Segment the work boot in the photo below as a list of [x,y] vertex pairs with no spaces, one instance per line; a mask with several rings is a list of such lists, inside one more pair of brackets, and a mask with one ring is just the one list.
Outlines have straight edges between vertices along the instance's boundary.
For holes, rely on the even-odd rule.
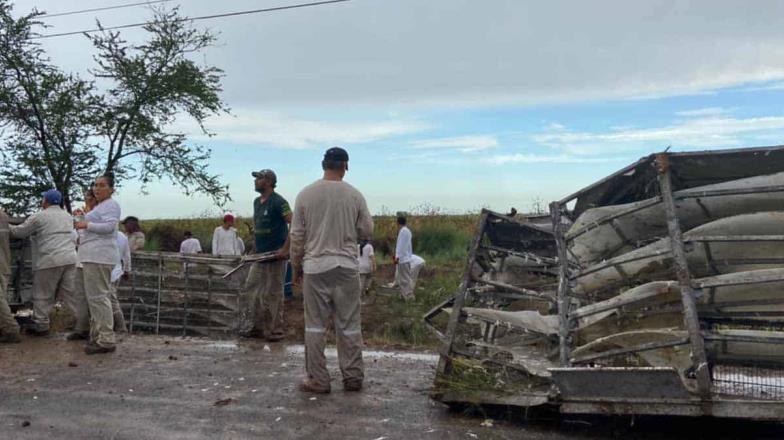
[[49,329],[44,330],[40,330],[34,327],[26,327],[24,328],[25,334],[33,336],[41,337],[48,336],[50,333]]
[[98,354],[110,353],[116,351],[116,346],[110,346],[106,347],[90,342],[85,347],[85,353],[89,355]]
[[86,332],[73,332],[67,335],[66,340],[73,341],[83,340],[87,340],[89,337],[89,332],[84,331]]
[[343,381],[344,391],[349,392],[356,392],[361,391],[364,382],[360,379],[348,379]]
[[312,393],[319,394],[325,394],[330,393],[331,389],[328,385],[326,388],[317,386],[313,382],[309,380],[304,380],[299,386],[299,390],[302,392]]
[[0,336],[0,343],[19,343],[21,342],[21,338],[19,333],[18,332],[15,332],[11,333],[5,333],[1,335]]

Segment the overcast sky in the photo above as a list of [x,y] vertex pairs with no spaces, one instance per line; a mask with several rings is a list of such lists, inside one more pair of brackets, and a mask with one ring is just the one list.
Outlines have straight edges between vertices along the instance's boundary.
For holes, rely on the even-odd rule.
[[[373,212],[407,210],[428,205],[459,213],[480,208],[528,210],[536,199],[547,202],[570,193],[649,153],[663,149],[684,150],[781,144],[784,133],[784,29],[780,22],[784,9],[782,1],[631,1],[413,0],[353,0],[346,3],[195,22],[218,33],[220,42],[199,60],[224,69],[224,97],[233,114],[214,118],[207,126],[218,135],[208,139],[197,136],[190,120],[179,121],[176,128],[195,133],[191,140],[213,148],[212,170],[224,176],[234,200],[227,208],[243,216],[252,212],[252,169],[271,168],[279,173],[279,192],[292,201],[302,187],[319,177],[322,151],[335,144],[345,147],[352,156],[347,180],[364,193]],[[205,197],[186,198],[165,181],[153,186],[150,196],[139,195],[136,183],[127,183],[118,196],[125,213],[148,218],[185,217],[220,211]],[[145,6],[46,19],[49,34],[93,28],[97,16],[106,27],[143,21],[151,16]],[[85,37],[77,35],[42,40],[53,60],[67,70],[82,72],[92,64],[91,46]],[[184,14],[191,17],[298,3],[278,0],[184,0],[164,3],[170,7],[179,3]],[[16,1],[17,14],[36,7],[51,14],[134,1]],[[143,38],[143,31],[127,28],[122,34],[132,42]]]

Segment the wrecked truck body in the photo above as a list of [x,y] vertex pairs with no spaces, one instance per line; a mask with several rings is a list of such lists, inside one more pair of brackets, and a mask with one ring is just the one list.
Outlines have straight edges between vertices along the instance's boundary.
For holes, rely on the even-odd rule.
[[[554,405],[565,413],[685,415],[784,420],[784,183],[784,146],[731,150],[658,154],[649,156],[588,187],[551,204],[549,226],[484,211],[470,250],[462,285],[456,295],[424,317],[443,341],[433,397],[447,403],[468,402],[525,406]],[[517,253],[538,264],[517,264],[512,272],[504,262]],[[499,222],[518,239],[505,238],[507,248],[500,244],[495,230]],[[545,229],[550,239],[529,248],[530,238]]]

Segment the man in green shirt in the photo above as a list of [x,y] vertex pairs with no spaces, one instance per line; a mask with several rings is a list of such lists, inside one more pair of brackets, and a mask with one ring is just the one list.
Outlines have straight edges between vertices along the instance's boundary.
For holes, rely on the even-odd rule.
[[255,253],[277,252],[278,260],[255,263],[251,265],[241,299],[241,311],[240,336],[250,337],[260,334],[267,340],[272,342],[282,340],[285,336],[283,317],[283,294],[285,270],[289,252],[288,233],[288,226],[291,222],[292,212],[287,201],[274,191],[277,181],[276,174],[272,170],[266,169],[251,174],[255,179],[255,190],[261,194],[254,201]]

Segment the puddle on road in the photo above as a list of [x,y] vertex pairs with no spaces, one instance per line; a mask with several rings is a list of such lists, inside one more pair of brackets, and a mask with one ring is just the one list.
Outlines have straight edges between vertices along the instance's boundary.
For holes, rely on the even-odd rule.
[[[373,358],[379,359],[384,358],[388,358],[400,360],[409,360],[436,363],[439,359],[438,355],[426,353],[398,352],[394,352],[370,350],[363,350],[363,355],[364,359]],[[286,348],[287,355],[291,355],[304,356],[304,345],[293,345]],[[337,358],[337,352],[336,348],[326,348],[325,353],[328,358]]]

